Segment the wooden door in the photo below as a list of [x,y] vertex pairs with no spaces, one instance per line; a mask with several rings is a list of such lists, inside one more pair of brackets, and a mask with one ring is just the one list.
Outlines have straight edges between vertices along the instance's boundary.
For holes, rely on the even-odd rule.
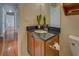
[[27,35],[27,49],[30,55],[33,56],[34,56],[34,39],[31,32],[28,32]]

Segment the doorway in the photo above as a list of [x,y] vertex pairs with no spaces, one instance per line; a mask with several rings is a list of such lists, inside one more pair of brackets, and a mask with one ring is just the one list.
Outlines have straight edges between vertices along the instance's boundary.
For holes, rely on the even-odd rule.
[[1,12],[2,16],[2,20],[1,18],[2,22],[2,39],[1,37],[2,41],[3,42],[0,41],[1,48],[0,52],[1,50],[0,55],[5,56],[17,56],[18,54],[18,27],[17,29],[18,22],[17,24],[18,16],[17,12],[18,14],[16,6],[18,5],[15,4],[2,4],[1,8],[2,6],[2,14]]

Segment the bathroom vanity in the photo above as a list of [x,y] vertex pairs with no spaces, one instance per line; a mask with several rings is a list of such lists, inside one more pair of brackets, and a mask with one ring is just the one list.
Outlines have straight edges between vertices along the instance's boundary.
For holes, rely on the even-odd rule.
[[59,50],[57,50],[55,49],[57,48],[52,46],[56,43],[60,44],[59,43],[59,29],[55,28],[51,29],[53,30],[49,29],[48,28],[48,33],[39,33],[33,32],[37,29],[33,27],[34,28],[27,29],[27,47],[28,53],[32,56],[59,56]]

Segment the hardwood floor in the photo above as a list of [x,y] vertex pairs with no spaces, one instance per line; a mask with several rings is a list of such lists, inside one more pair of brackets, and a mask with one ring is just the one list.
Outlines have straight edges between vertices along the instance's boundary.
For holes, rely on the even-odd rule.
[[3,40],[4,39],[0,38],[0,56],[2,52]]
[[6,43],[5,48],[3,55],[6,56],[17,56],[18,54],[17,41],[15,40],[7,40],[9,41],[5,41],[5,45]]
[[[14,38],[13,40],[13,36],[11,40],[11,35],[9,36],[8,34],[7,38],[5,40],[4,44],[5,44],[4,48],[5,48],[3,52],[3,56],[17,56],[18,54],[18,43],[17,36],[16,34],[16,39]],[[0,39],[0,56],[2,51],[3,45],[3,39]],[[10,37],[9,39],[8,36]]]

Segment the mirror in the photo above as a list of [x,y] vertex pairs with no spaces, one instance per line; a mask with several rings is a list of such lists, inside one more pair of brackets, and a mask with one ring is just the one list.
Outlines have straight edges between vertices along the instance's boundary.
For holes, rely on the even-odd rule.
[[48,24],[52,27],[59,27],[60,29],[60,4],[55,3],[51,3],[50,6],[50,24]]

